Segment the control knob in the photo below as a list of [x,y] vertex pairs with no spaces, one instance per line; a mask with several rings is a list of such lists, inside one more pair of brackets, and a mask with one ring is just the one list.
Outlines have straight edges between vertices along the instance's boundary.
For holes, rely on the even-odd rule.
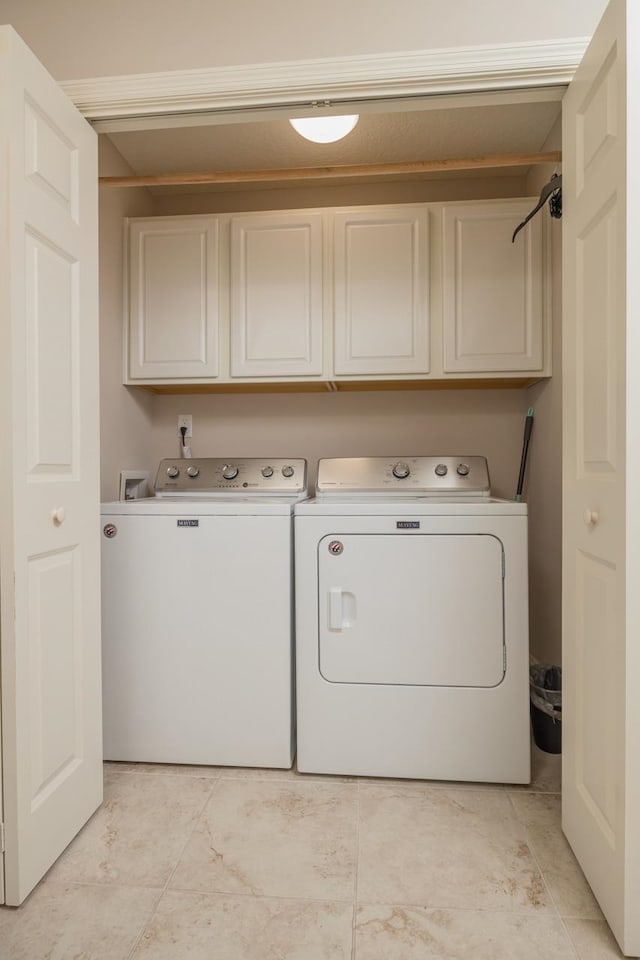
[[233,464],[225,464],[222,469],[222,476],[224,479],[231,480],[237,477],[239,472],[237,466]]
[[399,479],[407,478],[410,474],[410,468],[408,464],[404,462],[399,462],[394,465],[392,471],[393,475]]
[[446,464],[442,463],[438,463],[435,468],[435,474],[440,477],[446,476],[448,472],[448,468]]
[[176,478],[179,474],[179,468],[173,464],[172,466],[168,467],[166,471],[168,477],[172,479]]
[[289,465],[284,465],[282,468],[282,474],[285,478],[289,478],[293,476],[295,471],[293,466]]
[[192,465],[187,468],[187,474],[190,478],[195,479],[199,475],[200,471],[198,467]]
[[273,467],[267,465],[262,468],[261,471],[262,476],[266,478],[272,477],[274,472]]
[[464,463],[460,463],[457,467],[457,471],[458,475],[463,477],[468,476],[470,469],[468,464]]

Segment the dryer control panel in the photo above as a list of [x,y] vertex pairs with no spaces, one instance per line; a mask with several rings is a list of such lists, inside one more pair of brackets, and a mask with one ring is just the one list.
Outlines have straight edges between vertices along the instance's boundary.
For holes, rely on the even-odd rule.
[[490,496],[490,483],[487,459],[480,456],[401,456],[391,457],[320,459],[318,467],[317,496],[359,494],[373,494],[407,496]]
[[305,459],[215,458],[196,458],[188,459],[162,460],[159,466],[155,483],[156,496],[180,496],[190,494],[205,496],[217,496],[223,494],[238,494],[244,496],[290,496],[306,492],[307,476],[307,465]]

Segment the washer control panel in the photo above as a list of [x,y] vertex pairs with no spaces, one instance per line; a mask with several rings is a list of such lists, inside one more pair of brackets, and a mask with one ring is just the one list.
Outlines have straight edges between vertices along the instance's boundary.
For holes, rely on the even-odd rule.
[[274,459],[244,458],[240,459],[204,458],[164,460],[159,465],[155,483],[155,495],[176,496],[188,494],[198,494],[202,496],[232,493],[248,496],[257,495],[288,496],[305,493],[307,483],[307,464],[305,459]]
[[318,467],[317,496],[337,494],[371,494],[420,496],[463,495],[487,496],[491,493],[487,459],[479,456],[438,457],[421,456],[390,458],[383,457],[320,459]]

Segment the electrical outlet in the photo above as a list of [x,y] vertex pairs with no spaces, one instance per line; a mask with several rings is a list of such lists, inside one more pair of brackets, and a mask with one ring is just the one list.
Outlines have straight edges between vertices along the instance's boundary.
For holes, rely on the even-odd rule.
[[186,427],[186,431],[185,438],[192,438],[192,415],[178,415],[178,434],[181,438],[182,435],[181,430],[182,427]]

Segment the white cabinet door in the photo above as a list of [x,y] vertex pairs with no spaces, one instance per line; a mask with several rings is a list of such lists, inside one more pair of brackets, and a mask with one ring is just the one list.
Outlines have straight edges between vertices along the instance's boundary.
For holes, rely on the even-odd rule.
[[219,218],[191,216],[130,221],[129,332],[129,378],[138,379],[214,378],[218,375]]
[[0,479],[0,674],[2,686],[2,746],[5,840],[4,868],[6,903],[20,904],[102,801],[101,671],[100,658],[99,399],[97,269],[97,136],[10,27],[0,27],[0,138],[3,144],[0,247],[0,389],[2,468]]
[[640,956],[640,659],[640,501],[638,485],[640,466],[640,227],[637,214],[640,207],[640,5],[634,0],[611,0],[563,102],[564,217],[563,236],[563,828],[625,956]]
[[334,356],[335,375],[378,375],[427,374],[429,370],[428,215],[426,206],[418,208],[411,206],[383,207],[337,212],[334,217],[334,281],[335,285]]
[[304,211],[292,213],[236,216],[231,221],[231,377],[279,377],[318,376],[322,374],[323,270],[322,212]]
[[535,204],[535,199],[484,202],[445,206],[442,211],[443,251],[442,281],[444,373],[491,373],[533,371],[542,371],[545,315],[545,290],[543,266],[543,215],[533,218],[512,244],[513,231]]

